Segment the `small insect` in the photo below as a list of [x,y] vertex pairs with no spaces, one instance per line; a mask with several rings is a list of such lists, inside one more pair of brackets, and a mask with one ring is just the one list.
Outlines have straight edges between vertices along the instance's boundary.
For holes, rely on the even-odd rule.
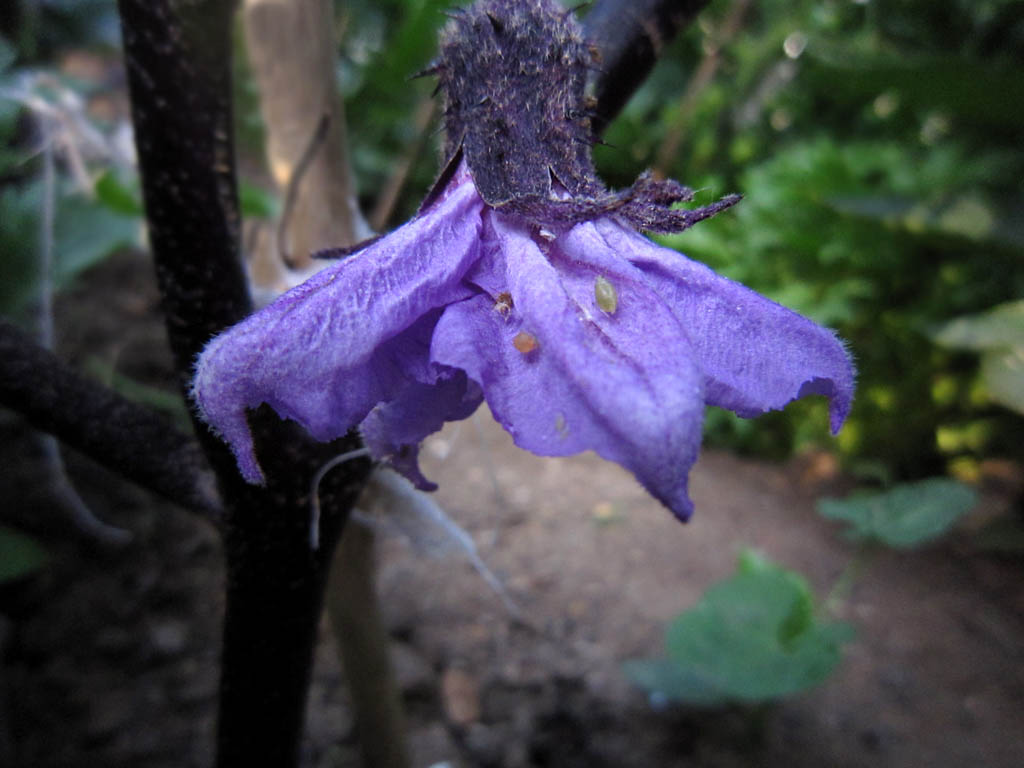
[[616,289],[612,283],[602,276],[598,276],[595,281],[594,289],[595,301],[600,309],[609,314],[613,314],[617,311],[618,298]]
[[519,331],[513,339],[513,345],[522,355],[527,355],[535,350],[539,348],[539,342],[535,336],[525,331]]
[[500,292],[495,299],[494,310],[496,311],[504,317],[507,317],[513,306],[513,302],[511,294],[507,292]]

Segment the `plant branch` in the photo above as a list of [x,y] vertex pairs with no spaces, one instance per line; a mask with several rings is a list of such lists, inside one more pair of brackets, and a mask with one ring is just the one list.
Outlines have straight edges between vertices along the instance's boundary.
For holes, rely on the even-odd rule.
[[[259,85],[261,107],[268,138],[268,159],[278,185],[286,191],[285,206],[279,225],[279,253],[290,265],[288,243],[293,243],[296,265],[309,268],[309,251],[354,245],[365,226],[354,199],[354,188],[345,139],[344,111],[338,92],[335,63],[334,4],[329,0],[283,3],[272,0],[245,0],[245,23],[249,60]],[[410,764],[405,739],[401,697],[390,668],[390,645],[374,586],[373,533],[358,526],[347,526],[335,557],[328,583],[327,604],[341,655],[355,715],[357,737],[366,768],[407,768]],[[320,480],[343,466],[343,453],[318,471],[312,490],[315,503]],[[311,141],[305,138],[319,113],[320,118]],[[422,116],[424,133],[429,114]]]
[[194,439],[176,430],[163,418],[146,407],[128,400],[103,386],[82,376],[9,322],[0,320],[0,404],[17,412],[36,428],[54,435],[63,442],[130,480],[216,522],[222,514],[212,474]]
[[597,0],[583,21],[585,36],[598,48],[601,58],[600,71],[594,76],[594,94],[598,101],[597,114],[593,121],[596,133],[600,135],[633,93],[643,82],[660,54],[682,28],[691,22],[711,0]]
[[[297,765],[305,701],[328,567],[347,515],[370,471],[369,459],[354,460],[330,473],[319,489],[322,510],[320,550],[309,548],[309,491],[313,475],[332,455],[359,447],[354,434],[328,444],[316,443],[294,424],[282,421],[266,406],[250,413],[249,424],[268,483],[264,488],[245,484],[227,447],[202,422],[194,421],[200,442],[218,478],[225,507],[224,541],[227,564],[227,600],[223,645],[217,758],[219,767],[270,765],[286,768]],[[151,244],[171,344],[183,390],[187,390],[195,357],[212,336],[242,319],[252,308],[239,256],[239,221],[231,110],[231,37],[234,3],[229,0],[119,0],[133,119]]]
[[[39,274],[38,337],[43,348],[52,351],[54,346],[53,297],[54,291],[53,277],[54,223],[56,210],[56,186],[54,152],[55,132],[54,120],[39,113],[37,119],[42,139],[42,177],[43,195],[41,215]],[[126,544],[133,539],[129,531],[109,525],[98,518],[82,498],[68,476],[57,439],[51,434],[41,432],[39,442],[49,469],[49,481],[59,499],[68,521],[78,530],[97,541],[117,546]]]

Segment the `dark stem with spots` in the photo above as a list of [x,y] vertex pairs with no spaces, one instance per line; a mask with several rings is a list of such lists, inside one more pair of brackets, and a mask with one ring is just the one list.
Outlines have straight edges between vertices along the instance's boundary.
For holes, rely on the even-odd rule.
[[587,41],[596,45],[600,53],[601,63],[593,79],[595,96],[598,104],[592,123],[596,134],[600,135],[644,80],[663,50],[675,37],[711,0],[597,0],[582,22]]
[[[328,565],[348,512],[369,474],[369,460],[350,461],[330,473],[319,488],[322,511],[320,550],[309,550],[309,485],[314,472],[333,455],[359,446],[354,434],[329,444],[314,443],[295,425],[281,421],[266,407],[250,414],[250,422],[268,486],[256,487],[244,483],[226,446],[198,421],[194,424],[201,446],[217,475],[225,509],[224,539],[227,564],[227,594],[218,739],[218,766],[296,766],[313,649]],[[172,352],[185,391],[196,355],[213,335],[241,319],[252,310],[238,251],[238,212],[231,116],[231,29],[234,3],[227,0],[119,0],[135,131],[150,238]]]

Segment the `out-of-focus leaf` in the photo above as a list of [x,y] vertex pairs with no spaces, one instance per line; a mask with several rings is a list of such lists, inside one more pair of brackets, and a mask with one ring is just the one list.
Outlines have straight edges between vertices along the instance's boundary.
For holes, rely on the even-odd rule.
[[880,93],[894,91],[905,102],[919,108],[940,108],[953,113],[965,122],[1002,127],[1014,127],[1024,124],[1024,80],[1013,66],[995,66],[960,56],[919,58],[908,57],[895,61],[879,57],[868,58],[837,47],[816,46],[809,50],[816,66],[809,69],[816,86],[823,87],[826,81],[833,90],[859,93],[871,99]]
[[884,492],[854,495],[845,499],[823,499],[818,502],[818,512],[825,517],[850,523],[847,533],[853,540],[876,541],[896,549],[911,549],[938,538],[949,530],[956,521],[973,507],[977,499],[975,491],[964,484],[945,478],[933,478],[919,482],[898,485]]
[[13,315],[33,296],[37,294],[38,276],[38,195],[23,193],[13,187],[0,190],[0,262],[3,269],[3,278],[0,282],[0,312]]
[[836,196],[825,200],[835,211],[871,218],[893,221],[898,220],[914,207],[915,201],[911,199],[887,196]]
[[54,244],[55,284],[59,287],[66,285],[74,276],[120,249],[137,244],[140,230],[139,218],[118,214],[81,195],[69,195],[58,200],[55,221]]
[[[0,96],[0,173],[5,173],[25,160],[25,155],[10,146],[16,129],[18,115],[21,110],[21,106],[17,101]],[[0,73],[0,90],[5,86],[4,77]]]
[[1002,304],[984,313],[957,318],[938,329],[933,337],[940,345],[956,349],[985,350],[1003,347],[1024,347],[1024,300]]
[[951,202],[938,205],[928,205],[910,198],[880,197],[871,196],[857,197],[837,197],[826,199],[827,204],[837,212],[873,219],[915,235],[950,235],[976,241],[991,241],[995,243],[1017,248],[1024,246],[1024,237],[1020,228],[1012,219],[1006,218],[974,195],[962,195]]
[[700,706],[732,702],[756,703],[775,699],[810,688],[824,681],[840,661],[840,646],[853,635],[847,624],[823,621],[816,615],[812,593],[805,579],[798,574],[782,568],[753,553],[742,553],[736,575],[711,587],[696,606],[677,617],[668,628],[666,638],[668,660],[632,661],[624,669],[635,683],[672,699]]
[[137,183],[131,187],[124,185],[112,172],[106,171],[97,180],[94,188],[98,201],[114,212],[127,216],[141,217],[144,211]]
[[15,60],[17,55],[15,48],[9,43],[5,37],[0,36],[0,73],[8,69]]
[[49,561],[49,556],[45,549],[32,538],[9,527],[0,525],[0,584],[19,579],[29,575],[43,567]]
[[278,214],[279,206],[277,197],[272,193],[247,181],[242,180],[239,186],[240,209],[243,217],[250,218],[273,219]]
[[405,15],[390,44],[380,54],[368,69],[367,86],[371,88],[400,87],[429,61],[436,50],[437,30],[445,20],[442,11],[453,4],[453,0],[410,0]]
[[[74,276],[119,249],[134,244],[138,238],[140,223],[137,218],[115,213],[104,205],[80,195],[57,196],[54,229],[54,284],[59,288],[65,286]],[[0,313],[14,315],[39,294],[39,214],[42,202],[42,186],[37,183],[17,188],[11,186],[0,192],[0,262],[3,266],[4,278],[0,283]]]
[[1010,349],[989,351],[983,354],[981,361],[981,374],[984,385],[991,399],[1024,415],[1024,346],[1016,346]]
[[1020,413],[1024,413],[1024,300],[1002,304],[984,313],[957,318],[940,327],[933,337],[940,345],[952,348],[981,351],[981,380],[991,399]]

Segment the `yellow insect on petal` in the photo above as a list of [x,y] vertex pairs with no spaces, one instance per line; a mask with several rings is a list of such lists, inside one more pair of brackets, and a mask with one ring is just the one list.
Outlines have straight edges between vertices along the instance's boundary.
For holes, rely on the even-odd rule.
[[609,314],[614,314],[617,309],[618,299],[616,290],[612,283],[602,276],[598,276],[595,281],[594,291],[595,295],[595,301],[600,309]]
[[513,339],[513,345],[521,354],[526,355],[537,349],[539,345],[537,338],[528,332],[520,331]]

